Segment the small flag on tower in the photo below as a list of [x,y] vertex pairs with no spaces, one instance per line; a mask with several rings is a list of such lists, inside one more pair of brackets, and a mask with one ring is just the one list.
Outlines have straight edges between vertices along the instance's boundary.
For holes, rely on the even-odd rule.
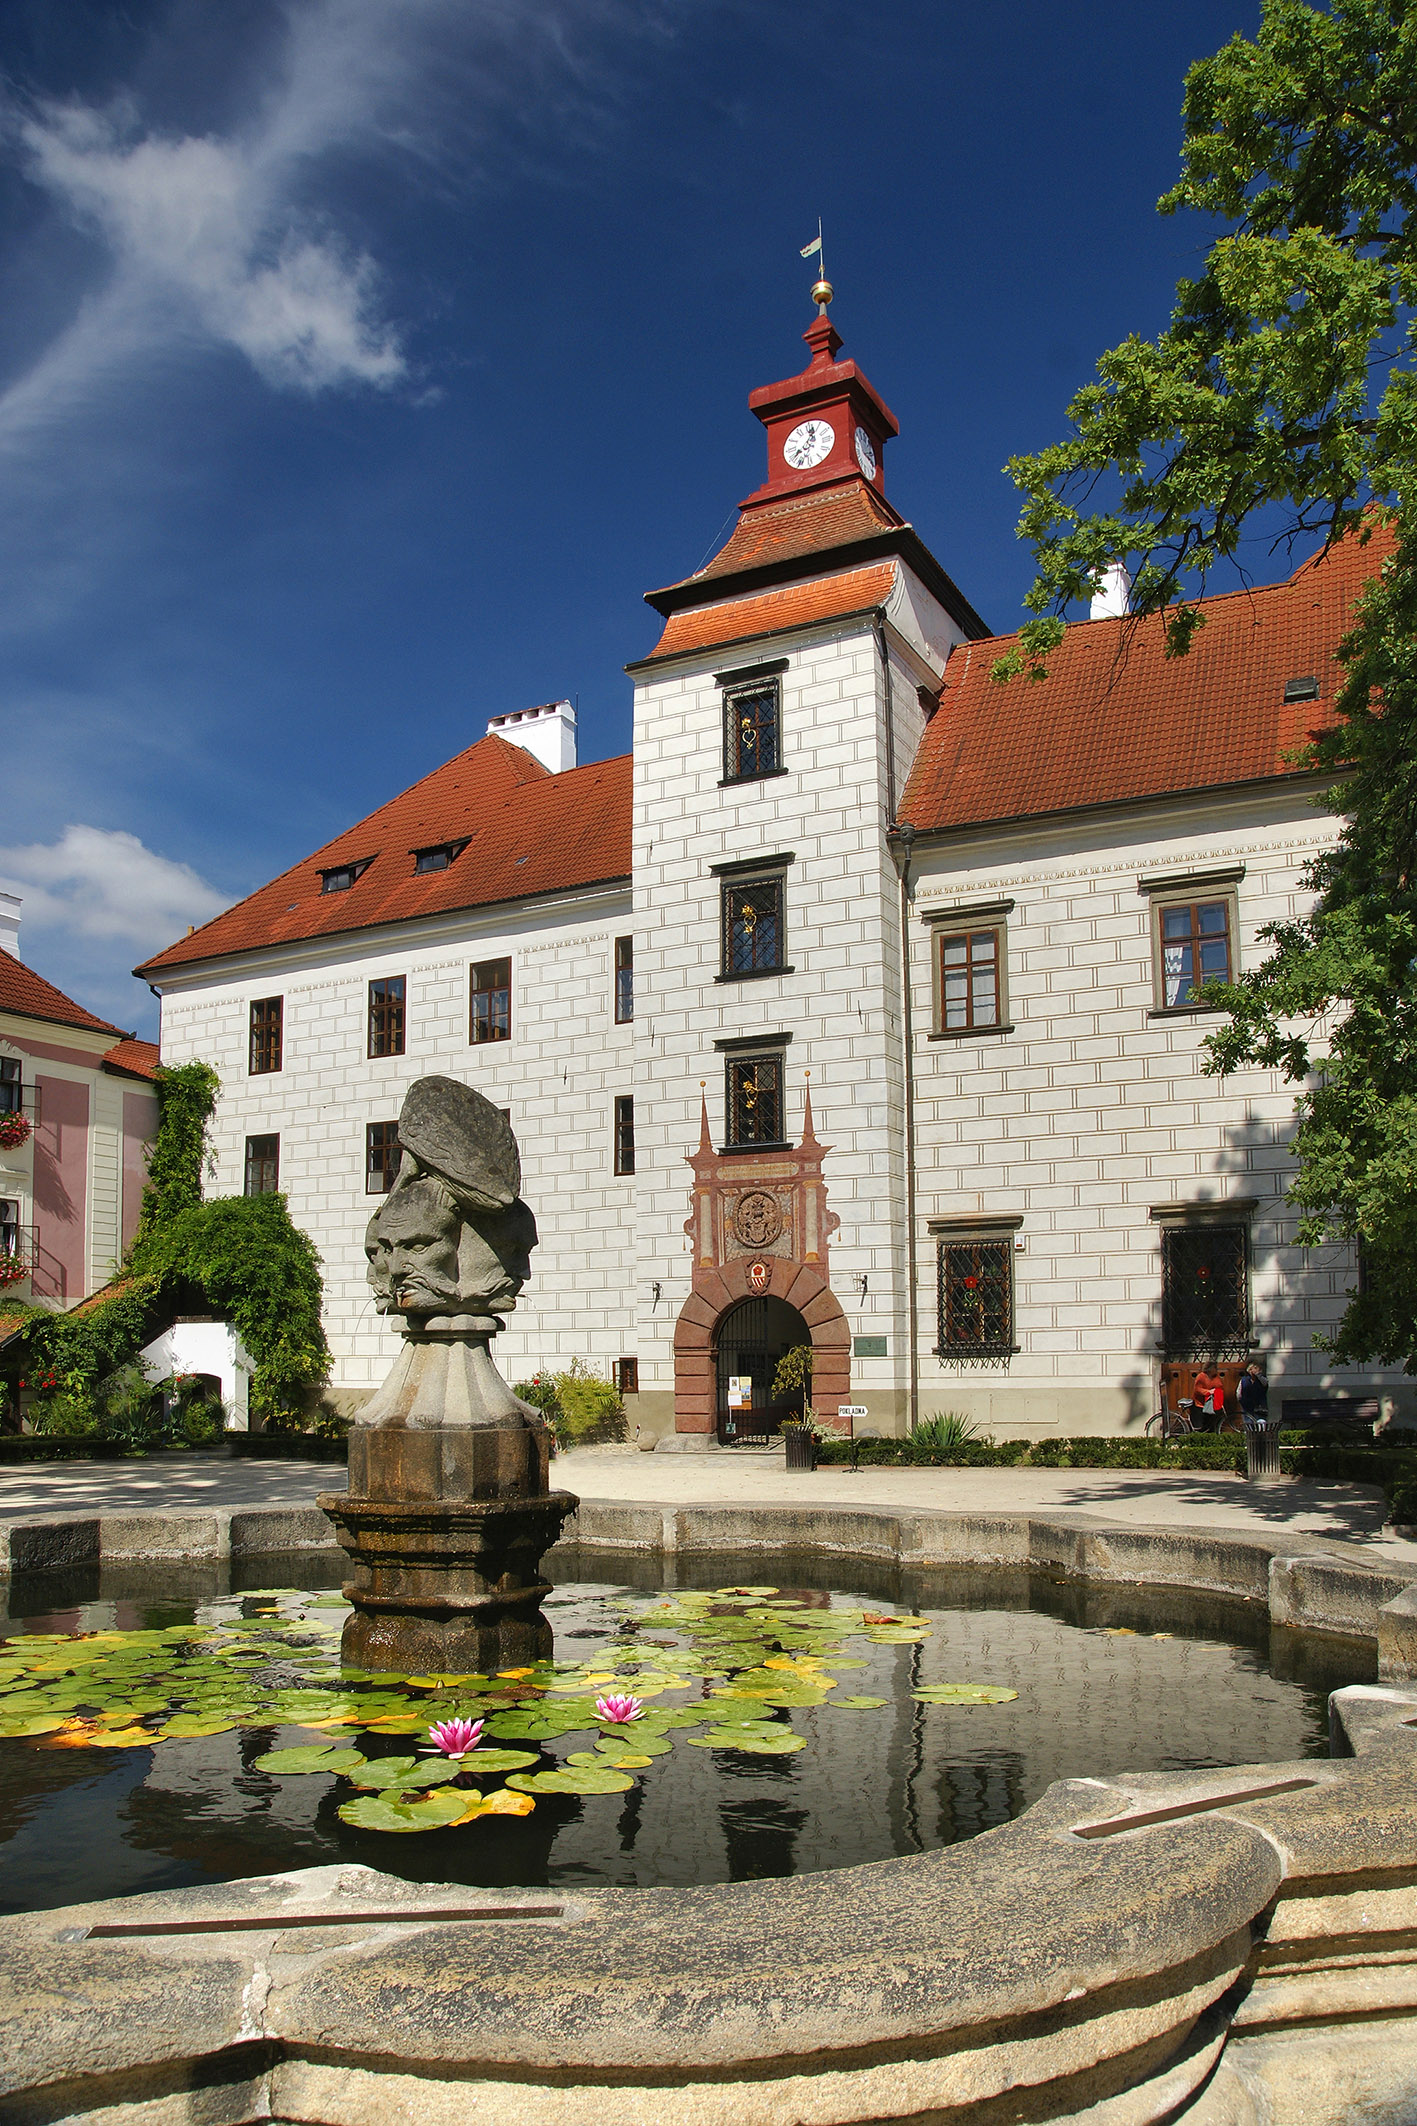
[[820,231],[817,238],[801,249],[800,255],[805,259],[815,254],[820,254],[822,247],[822,237]]

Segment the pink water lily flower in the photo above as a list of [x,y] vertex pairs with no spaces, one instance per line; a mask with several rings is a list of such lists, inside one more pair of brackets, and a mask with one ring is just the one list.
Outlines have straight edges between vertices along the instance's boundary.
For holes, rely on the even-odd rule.
[[643,1702],[631,1695],[598,1696],[595,1707],[598,1718],[607,1724],[624,1725],[642,1717],[644,1711]]
[[451,1758],[460,1758],[477,1747],[484,1725],[482,1720],[452,1719],[432,1724],[427,1732],[436,1749]]

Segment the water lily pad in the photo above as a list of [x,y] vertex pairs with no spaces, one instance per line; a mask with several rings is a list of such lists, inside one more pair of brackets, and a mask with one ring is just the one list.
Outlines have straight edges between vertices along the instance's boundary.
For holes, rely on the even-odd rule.
[[778,1729],[775,1734],[755,1732],[745,1728],[712,1729],[705,1736],[688,1738],[691,1745],[718,1749],[733,1748],[750,1754],[783,1755],[797,1752],[806,1746],[806,1739],[787,1729]]
[[922,1626],[918,1628],[890,1627],[871,1628],[864,1635],[875,1644],[897,1644],[918,1643],[933,1635],[928,1627]]
[[160,1739],[189,1739],[204,1738],[233,1731],[237,1724],[233,1719],[214,1714],[176,1714],[157,1731]]
[[467,1797],[469,1805],[465,1813],[456,1820],[458,1824],[468,1823],[484,1815],[521,1817],[532,1813],[535,1807],[534,1796],[504,1787],[484,1796],[474,1794]]
[[394,1800],[382,1794],[361,1795],[341,1805],[338,1812],[342,1820],[359,1828],[386,1832],[407,1833],[447,1828],[466,1817],[474,1797],[464,1792],[443,1790],[408,1801]]
[[332,1742],[312,1742],[290,1750],[268,1750],[264,1756],[256,1759],[257,1772],[356,1772],[365,1760],[358,1750],[337,1748]]
[[460,1759],[460,1770],[482,1777],[520,1770],[538,1762],[538,1752],[479,1748]]
[[883,1708],[890,1702],[885,1699],[867,1696],[854,1695],[845,1697],[836,1697],[829,1700],[832,1708],[838,1710],[871,1710]]
[[509,1787],[532,1794],[559,1793],[578,1795],[605,1794],[626,1791],[633,1786],[634,1780],[620,1771],[605,1767],[580,1765],[564,1767],[537,1773],[515,1773],[507,1781]]
[[995,1686],[959,1684],[923,1687],[912,1692],[910,1696],[918,1702],[928,1704],[996,1704],[1016,1700],[1019,1694],[1014,1690]]
[[66,1724],[67,1715],[56,1712],[34,1712],[20,1717],[0,1719],[0,1736],[11,1737],[23,1737],[40,1735],[58,1730]]

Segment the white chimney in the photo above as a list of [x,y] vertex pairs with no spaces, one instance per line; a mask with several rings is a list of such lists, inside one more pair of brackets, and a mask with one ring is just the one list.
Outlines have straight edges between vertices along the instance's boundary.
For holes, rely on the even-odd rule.
[[569,699],[555,702],[494,717],[487,723],[487,735],[497,735],[524,748],[554,774],[576,766],[576,711]]
[[1130,610],[1131,576],[1124,563],[1114,562],[1094,578],[1094,590],[1090,606],[1089,618],[1095,620],[1125,616]]
[[0,889],[0,948],[19,959],[19,939],[21,896]]

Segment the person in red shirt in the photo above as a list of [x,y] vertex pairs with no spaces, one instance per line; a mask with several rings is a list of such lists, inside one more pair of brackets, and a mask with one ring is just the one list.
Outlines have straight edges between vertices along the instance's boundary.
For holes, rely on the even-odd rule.
[[1203,1366],[1196,1370],[1192,1383],[1192,1395],[1197,1419],[1217,1421],[1225,1414],[1225,1386],[1223,1378],[1218,1371],[1212,1374]]

